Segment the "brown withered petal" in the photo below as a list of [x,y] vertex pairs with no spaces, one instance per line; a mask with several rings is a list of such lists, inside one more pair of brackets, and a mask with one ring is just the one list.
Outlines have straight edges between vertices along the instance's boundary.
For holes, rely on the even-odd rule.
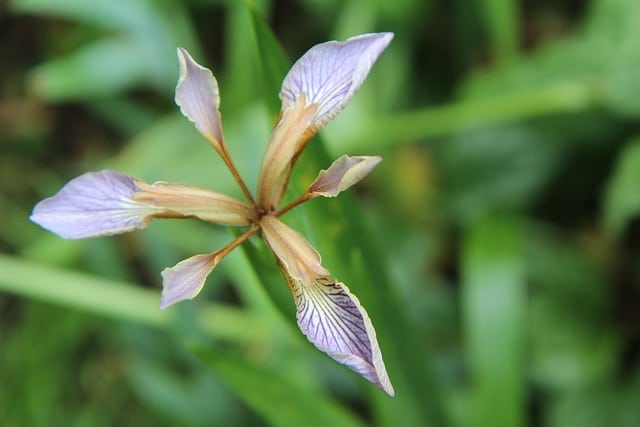
[[270,215],[262,217],[260,223],[264,238],[267,243],[286,270],[292,277],[305,283],[311,283],[315,281],[317,277],[329,275],[329,272],[321,266],[321,258],[319,254],[304,237],[303,235],[285,224],[275,217]]
[[297,149],[301,142],[311,137],[314,133],[310,129],[311,121],[317,110],[317,105],[305,105],[305,97],[303,94],[292,107],[284,110],[273,132],[264,154],[258,180],[258,202],[261,207],[268,211],[275,209],[278,205],[284,192],[291,169],[292,162],[297,153]]
[[307,192],[317,196],[334,197],[358,182],[366,176],[382,159],[380,156],[351,156],[344,155],[339,158],[326,170],[322,170],[314,182],[312,183]]
[[147,206],[152,206],[160,209],[155,217],[195,217],[206,221],[224,225],[249,225],[257,215],[252,207],[230,196],[194,186],[161,182],[148,184],[138,180],[135,184],[140,190],[131,197],[135,202]]

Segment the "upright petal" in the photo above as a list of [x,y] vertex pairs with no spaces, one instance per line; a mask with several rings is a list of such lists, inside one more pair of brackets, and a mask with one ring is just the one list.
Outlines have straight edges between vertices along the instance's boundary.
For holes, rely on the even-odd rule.
[[393,33],[374,33],[353,37],[343,42],[331,41],[314,46],[296,62],[285,78],[280,94],[283,105],[283,109],[292,107],[301,94],[305,94],[307,103],[317,103],[319,107],[313,121],[317,128],[322,127],[340,112],[346,105],[357,91],[367,76],[374,62],[390,42],[393,37]]
[[194,123],[196,127],[211,143],[219,152],[223,139],[221,124],[221,119],[219,111],[219,93],[217,81],[210,70],[196,63],[186,50],[182,48],[177,49],[180,67],[180,74],[175,93],[175,101],[180,107],[182,113]]
[[302,145],[314,134],[307,131],[317,110],[316,105],[305,105],[305,98],[303,94],[292,107],[284,110],[275,128],[264,154],[258,180],[258,201],[260,206],[267,211],[275,210],[280,202],[286,188],[293,163],[301,145]]
[[338,159],[326,170],[322,170],[314,182],[312,183],[307,192],[317,196],[334,197],[358,182],[366,176],[382,159],[380,156],[356,156],[352,157],[344,155]]
[[302,234],[291,228],[276,218],[270,215],[266,215],[261,220],[260,224],[266,242],[273,251],[290,276],[305,283],[312,283],[319,277],[328,275],[330,272],[321,266],[321,259],[318,253]]
[[30,219],[44,228],[57,234],[64,238],[73,239],[122,233],[138,228],[145,227],[153,214],[158,213],[156,208],[140,204],[133,200],[133,196],[138,190],[135,177],[111,170],[104,170],[84,174],[70,181],[55,195],[41,201],[35,206]]
[[356,296],[351,293],[346,285],[336,280],[321,278],[310,284],[305,284],[290,277],[284,272],[293,295],[297,308],[297,321],[301,330],[316,347],[337,361],[357,372],[390,396],[395,394],[385,367],[372,323]]
[[217,265],[222,257],[219,251],[209,254],[203,254],[194,256],[182,261],[171,268],[167,268],[162,271],[163,283],[163,288],[161,298],[160,308],[163,309],[180,301],[187,299],[192,299],[199,294],[205,283],[208,276]]

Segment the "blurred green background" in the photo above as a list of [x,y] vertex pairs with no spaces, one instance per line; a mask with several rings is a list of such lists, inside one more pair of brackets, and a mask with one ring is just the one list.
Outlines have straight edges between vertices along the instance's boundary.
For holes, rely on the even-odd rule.
[[[636,0],[483,1],[389,0],[184,1],[166,0],[16,0],[0,4],[0,404],[1,426],[497,426],[640,426],[640,67],[640,3]],[[255,186],[258,165],[278,108],[277,89],[289,62],[316,43],[374,31],[393,31],[396,36],[349,107],[316,138],[295,170],[294,185],[302,188],[341,154],[381,155],[385,161],[353,191],[337,199],[312,201],[285,219],[304,233],[323,255],[323,264],[356,293],[372,318],[397,397],[391,398],[313,348],[296,328],[293,303],[269,253],[259,239],[223,260],[199,298],[164,311],[158,309],[162,269],[190,255],[213,251],[233,238],[226,229],[189,221],[159,221],[143,231],[109,238],[67,242],[27,221],[33,205],[81,173],[109,166],[145,179],[191,183],[239,194],[223,164],[172,102],[177,73],[176,46],[184,46],[219,78],[226,140],[243,175]]]

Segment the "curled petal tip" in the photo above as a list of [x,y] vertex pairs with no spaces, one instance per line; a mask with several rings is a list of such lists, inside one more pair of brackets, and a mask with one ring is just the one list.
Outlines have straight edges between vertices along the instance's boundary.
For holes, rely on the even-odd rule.
[[378,156],[350,156],[344,155],[338,159],[326,170],[322,170],[316,179],[309,188],[308,192],[316,196],[335,197],[341,192],[349,188],[361,180],[378,164],[383,160]]
[[210,70],[197,63],[184,48],[178,48],[177,52],[180,66],[180,74],[175,93],[175,100],[184,115],[195,124],[196,128],[218,149],[223,140],[219,107],[219,93],[217,81]]

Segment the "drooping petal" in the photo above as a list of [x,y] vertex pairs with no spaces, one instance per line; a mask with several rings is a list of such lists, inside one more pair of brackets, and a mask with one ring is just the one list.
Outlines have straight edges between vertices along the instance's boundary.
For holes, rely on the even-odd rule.
[[321,266],[321,257],[309,242],[298,232],[271,215],[266,215],[261,220],[260,225],[262,229],[264,238],[267,243],[286,270],[290,276],[305,283],[312,283],[319,277],[328,275],[330,272]]
[[255,210],[245,203],[232,197],[195,186],[158,182],[150,184],[139,181],[135,185],[141,190],[132,197],[136,202],[158,208],[157,217],[193,217],[223,225],[249,225],[255,217]]
[[275,209],[278,205],[284,193],[288,180],[299,147],[314,134],[308,132],[317,109],[317,105],[306,105],[304,93],[292,107],[284,110],[275,128],[264,154],[258,180],[258,202],[261,207],[268,211]]
[[307,191],[314,195],[328,197],[335,197],[341,192],[347,189],[361,180],[383,159],[378,156],[356,156],[352,157],[344,155],[339,158],[326,170],[322,170]]
[[294,65],[285,78],[280,94],[284,109],[292,107],[301,94],[306,94],[306,102],[320,104],[313,121],[317,128],[322,127],[339,113],[346,105],[357,91],[367,76],[374,62],[394,37],[392,33],[374,33],[356,36],[342,42],[332,41],[320,44],[313,47],[302,56]]
[[210,70],[198,64],[183,47],[177,49],[180,68],[180,74],[175,93],[175,101],[180,107],[182,113],[193,122],[202,135],[206,137],[219,152],[223,141],[219,108],[219,91],[217,81]]
[[165,268],[162,272],[163,282],[163,288],[161,298],[160,308],[163,309],[180,301],[187,299],[192,299],[199,294],[205,283],[207,278],[219,262],[222,257],[219,251],[209,254],[202,254],[191,257],[180,262],[174,266],[169,268]]
[[290,277],[284,272],[297,307],[297,321],[301,330],[316,347],[337,361],[357,372],[390,396],[394,396],[394,390],[387,373],[372,323],[356,296],[351,293],[346,285],[336,280],[321,278],[310,284],[305,284]]
[[104,170],[84,174],[70,181],[55,195],[41,201],[35,206],[30,219],[44,228],[57,234],[64,238],[73,239],[122,233],[138,228],[145,228],[153,214],[157,213],[157,208],[144,205],[132,200],[138,189],[135,183],[137,179],[129,175],[110,170]]

